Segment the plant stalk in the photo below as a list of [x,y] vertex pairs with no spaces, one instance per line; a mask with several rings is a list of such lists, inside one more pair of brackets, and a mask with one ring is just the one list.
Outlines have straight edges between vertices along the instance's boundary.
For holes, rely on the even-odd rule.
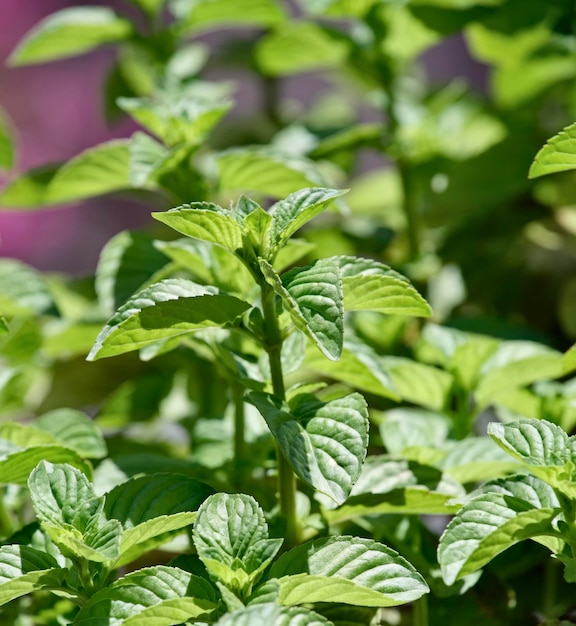
[[5,494],[3,489],[0,493],[0,535],[5,537],[9,537],[15,532],[16,528],[12,517],[5,504],[4,499]]
[[428,626],[429,622],[428,607],[428,599],[427,595],[424,595],[413,604],[413,626]]
[[[269,285],[262,284],[262,304],[265,333],[265,345],[269,360],[273,391],[274,395],[285,402],[285,389],[281,358],[282,341],[275,305],[275,293]],[[288,548],[298,545],[300,541],[300,526],[296,509],[296,477],[289,463],[277,443],[277,464],[280,513],[286,524],[285,541],[284,546]]]
[[234,406],[234,452],[235,476],[240,484],[243,478],[246,455],[245,424],[245,407],[242,386],[233,381],[231,385],[232,393],[232,399]]

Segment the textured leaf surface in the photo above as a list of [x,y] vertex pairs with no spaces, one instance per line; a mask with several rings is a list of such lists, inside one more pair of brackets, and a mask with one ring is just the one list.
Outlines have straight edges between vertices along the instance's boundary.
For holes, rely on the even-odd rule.
[[556,508],[534,508],[533,503],[506,493],[486,493],[475,498],[461,509],[450,523],[440,540],[438,555],[444,581],[448,584],[452,584],[458,579],[479,569],[503,551],[524,539],[551,531],[551,522],[558,512]]
[[333,258],[339,262],[344,296],[344,306],[347,311],[358,310],[374,310],[382,313],[428,317],[432,314],[428,304],[406,278],[391,269],[385,265],[375,261],[360,258],[343,256]]
[[397,605],[413,601],[429,591],[424,580],[411,564],[390,548],[368,539],[343,536],[317,540],[295,548],[280,557],[272,566],[271,576],[279,579],[280,588],[279,603],[285,605],[321,602],[335,602],[363,606],[383,607]]
[[282,607],[272,603],[265,603],[252,606],[224,615],[216,624],[216,626],[333,626],[332,622],[312,611],[305,608],[297,607]]
[[233,322],[251,306],[232,296],[220,293],[217,289],[203,286],[183,279],[167,279],[142,290],[125,303],[109,321],[99,335],[88,357],[89,360],[118,354],[139,349],[156,341],[166,339],[205,328],[222,326]]
[[0,605],[27,594],[44,589],[59,588],[66,574],[66,570],[60,568],[55,559],[45,552],[29,547],[21,545],[5,545],[0,548]]
[[103,436],[92,420],[83,413],[73,409],[57,409],[43,415],[35,421],[35,426],[48,433],[61,443],[73,449],[85,458],[103,458],[108,453]]
[[559,133],[548,140],[545,146],[538,152],[530,169],[529,174],[529,178],[535,178],[547,174],[570,170],[576,168],[576,123],[567,127]]
[[59,169],[51,180],[47,188],[45,202],[49,204],[56,204],[89,198],[130,188],[129,169],[129,140],[112,140],[84,151],[66,163]]
[[285,25],[261,39],[256,49],[256,59],[261,71],[265,74],[273,76],[287,76],[313,70],[338,66],[345,60],[348,54],[348,44],[343,40],[332,36],[318,25],[308,22],[298,22],[294,21]]
[[555,467],[562,467],[571,460],[570,450],[568,444],[568,436],[562,428],[545,420],[530,419],[532,420],[522,420],[508,424],[490,423],[488,427],[488,433],[497,444],[509,454],[527,464],[532,466]]
[[234,252],[242,248],[242,233],[240,227],[232,217],[219,206],[208,203],[197,203],[189,205],[184,205],[166,212],[151,214],[154,218],[166,224],[175,230],[187,236],[215,244]]
[[164,566],[157,566],[136,571],[120,579],[109,587],[95,594],[83,608],[74,620],[76,626],[145,626],[170,626],[182,623],[195,618],[207,617],[216,607],[218,602],[213,587],[205,580],[177,568]]
[[347,191],[321,188],[305,188],[291,194],[285,199],[281,200],[270,207],[269,213],[273,218],[271,233],[272,246],[276,249],[280,248],[302,226],[327,208],[331,202],[345,194]]
[[330,259],[320,259],[307,266],[293,269],[286,273],[280,278],[266,261],[260,260],[260,266],[267,280],[282,299],[283,305],[289,313],[295,326],[309,337],[327,358],[335,360],[340,357],[343,346],[343,315],[342,292],[338,264]]
[[368,415],[365,400],[358,394],[352,394],[323,404],[315,399],[298,405],[291,413],[289,407],[282,405],[275,397],[261,393],[250,394],[249,399],[259,410],[266,420],[283,453],[301,479],[340,504],[345,501],[360,474],[368,442]]
[[113,11],[106,7],[85,6],[67,8],[50,15],[36,25],[23,39],[10,57],[10,64],[15,65],[23,65],[42,62],[75,55],[89,51],[103,44],[124,40],[131,34],[132,28],[129,21],[120,17]]
[[142,187],[146,185],[154,174],[171,156],[171,152],[162,144],[153,139],[150,135],[137,131],[131,138],[129,148],[129,180],[132,186],[137,187]]
[[158,271],[167,264],[168,258],[154,246],[153,239],[143,233],[123,231],[112,238],[108,241],[101,252],[96,272],[95,286],[99,302],[105,314],[111,315],[123,304]]

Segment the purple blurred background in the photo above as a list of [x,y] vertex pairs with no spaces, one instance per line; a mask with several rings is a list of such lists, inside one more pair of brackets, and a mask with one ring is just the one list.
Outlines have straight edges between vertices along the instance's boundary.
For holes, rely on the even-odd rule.
[[[19,68],[6,67],[6,59],[25,33],[46,16],[65,7],[86,4],[122,7],[120,2],[107,1],[75,2],[71,0],[1,0],[0,5],[0,22],[2,30],[0,41],[0,105],[10,117],[17,132],[17,161],[15,173],[40,165],[67,160],[82,150],[110,138],[127,136],[135,127],[126,119],[111,130],[102,117],[101,86],[114,55],[113,49],[103,49],[76,58],[60,60],[42,65]],[[149,208],[123,199],[100,198],[83,203],[79,206],[33,211],[0,211],[0,257],[18,258],[42,270],[65,271],[79,274],[93,271],[101,248],[113,234],[124,228],[141,226],[149,221]],[[455,76],[466,75],[476,87],[484,88],[485,70],[471,60],[461,37],[452,37],[427,53],[424,60],[428,70],[437,81],[444,82]],[[323,83],[311,75],[287,80],[281,91],[308,103]],[[234,116],[259,105],[258,92],[250,84],[250,76],[241,76]],[[230,78],[219,73],[213,79]],[[219,41],[217,33],[211,41]]]

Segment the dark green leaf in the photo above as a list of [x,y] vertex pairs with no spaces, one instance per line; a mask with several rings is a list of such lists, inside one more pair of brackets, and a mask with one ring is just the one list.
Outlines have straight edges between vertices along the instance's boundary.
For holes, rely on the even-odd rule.
[[6,115],[0,109],[0,170],[7,170],[12,168],[14,164],[14,148],[13,144],[12,131]]

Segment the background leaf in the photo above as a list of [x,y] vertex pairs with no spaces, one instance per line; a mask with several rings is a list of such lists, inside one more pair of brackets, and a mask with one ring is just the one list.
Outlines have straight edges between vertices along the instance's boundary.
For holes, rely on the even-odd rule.
[[107,7],[86,6],[82,7],[70,7],[56,12],[43,19],[26,35],[11,55],[10,60],[11,65],[24,65],[43,62],[75,55],[89,51],[104,44],[125,40],[132,34],[132,28],[130,22],[120,17],[113,11]]

